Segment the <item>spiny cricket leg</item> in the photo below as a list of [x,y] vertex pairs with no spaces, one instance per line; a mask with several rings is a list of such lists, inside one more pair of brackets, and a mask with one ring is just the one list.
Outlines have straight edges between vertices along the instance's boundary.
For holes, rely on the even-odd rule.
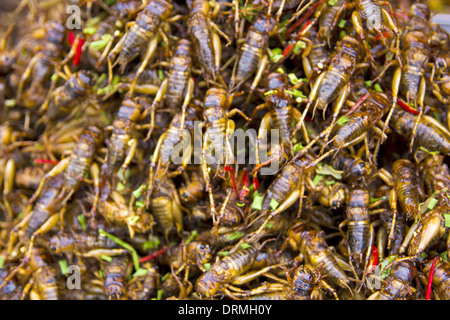
[[182,115],[180,129],[182,131],[184,127],[185,120],[186,114],[186,110],[190,102],[193,95],[195,84],[193,78],[189,78],[186,89],[185,90],[185,95],[182,107],[181,106],[182,111]]
[[412,149],[414,141],[416,134],[417,128],[422,118],[424,113],[424,109],[423,105],[425,96],[426,88],[425,78],[422,76],[420,84],[418,93],[417,102],[419,114],[416,118],[416,120],[412,131],[409,152],[412,152]]
[[[150,127],[147,136],[144,141],[150,139],[153,130],[155,126],[155,117],[156,109],[159,104],[162,100],[166,93],[168,84],[168,79],[166,78],[162,83],[153,101],[151,106]],[[147,114],[146,111],[144,116]]]
[[369,47],[369,45],[366,39],[364,30],[360,15],[359,14],[357,10],[353,11],[351,19],[355,29],[359,36],[363,42],[366,53],[366,55],[373,69],[376,70],[375,62],[371,54]]
[[[259,150],[260,142],[263,137],[267,135],[267,132],[270,127],[272,119],[270,113],[267,113],[262,119],[260,123],[260,127],[259,127],[255,150],[256,154],[256,165],[257,167],[261,164],[260,159]],[[256,171],[255,174],[256,176]]]
[[128,94],[131,96],[133,95],[138,78],[140,76],[147,66],[150,60],[153,56],[156,49],[158,45],[158,37],[153,37],[148,47],[141,64],[139,68],[136,73],[131,86]]
[[146,206],[148,207],[150,203],[150,199],[153,189],[154,181],[154,169],[159,159],[159,155],[162,145],[163,142],[167,134],[167,130],[159,139],[154,152],[153,155],[152,160],[149,166],[149,174],[147,190],[147,197],[146,202],[147,202]]
[[[392,97],[393,101],[392,102],[392,106],[387,117],[386,118],[385,123],[384,121],[383,132],[382,130],[383,136],[388,127],[390,119],[396,106],[398,98],[398,94],[400,86],[402,71],[400,67],[398,67],[395,72],[393,77],[392,84]],[[382,144],[383,140],[381,140]]]
[[90,168],[90,174],[92,178],[94,187],[94,199],[92,205],[91,213],[92,217],[91,218],[95,217],[97,205],[100,198],[100,169],[97,163],[93,163]]
[[261,60],[257,72],[253,81],[251,85],[249,94],[246,100],[245,105],[248,105],[251,99],[253,93],[256,89],[258,85],[262,78],[264,72],[269,62],[268,56],[264,55]]
[[35,65],[38,61],[40,59],[39,55],[37,55],[32,58],[26,69],[22,75],[17,89],[16,99],[16,103],[19,103],[21,99],[25,83],[30,76]]
[[33,195],[29,200],[29,203],[33,203],[37,198],[41,192],[43,188],[46,181],[50,178],[54,177],[59,174],[63,172],[67,166],[71,158],[67,157],[59,162],[57,165],[42,178],[39,185],[37,189]]
[[8,197],[10,193],[13,189],[14,182],[16,169],[15,162],[13,158],[9,158],[6,164],[4,172],[3,196],[3,202],[5,206],[7,214],[7,221],[10,222],[14,219],[14,214],[10,203],[8,199]]
[[126,171],[134,156],[135,155],[138,143],[136,138],[135,138],[128,140],[128,148],[124,162],[122,165],[122,172],[124,173],[122,176],[123,184],[126,185],[126,181],[125,172]]
[[207,131],[204,139],[202,151],[202,163],[201,165],[204,178],[205,179],[206,189],[208,191],[210,203],[210,210],[215,228],[217,228],[217,213],[215,209],[214,197],[213,196],[211,181],[209,172],[208,167],[206,161],[206,157],[205,155],[207,147],[208,149],[209,135]]
[[391,244],[394,239],[394,233],[395,225],[397,217],[397,195],[394,187],[390,192],[389,197],[389,203],[392,210],[393,215],[391,223],[391,227],[389,232],[387,248],[388,250],[391,248]]

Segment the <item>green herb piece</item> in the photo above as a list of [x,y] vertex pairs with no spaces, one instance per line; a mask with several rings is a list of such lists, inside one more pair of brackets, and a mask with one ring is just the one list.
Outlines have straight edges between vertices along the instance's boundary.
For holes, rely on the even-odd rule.
[[87,28],[83,29],[83,33],[89,35],[94,35],[96,33],[97,29],[98,28],[92,27],[85,27]]
[[138,255],[136,251],[132,246],[118,238],[108,233],[102,229],[98,229],[99,233],[107,237],[117,244],[123,247],[129,251],[131,252],[134,265],[135,269],[138,270],[139,268],[139,260]]
[[3,269],[5,260],[5,257],[4,256],[0,256],[0,269]]
[[281,48],[275,48],[271,50],[272,56],[270,58],[272,62],[276,63],[280,61],[283,57],[282,51],[283,52]]
[[164,73],[162,69],[160,69],[159,68],[158,73],[159,80],[163,81],[164,77]]
[[136,200],[137,199],[142,195],[142,191],[146,189],[146,185],[144,184],[142,185],[137,189],[132,192],[132,193]]
[[340,28],[344,28],[347,22],[347,21],[343,19],[339,21],[338,26]]
[[232,240],[234,240],[242,238],[244,235],[244,234],[238,231],[234,231],[236,232],[232,232],[234,233],[228,236],[227,235],[227,239],[231,241]]
[[77,216],[77,220],[78,220],[82,228],[82,230],[86,230],[87,228],[86,222],[86,218],[84,214],[81,214]]
[[339,118],[337,122],[338,125],[341,126],[349,121],[349,118],[345,117],[347,116],[343,116]]
[[383,92],[382,88],[381,87],[377,82],[374,86],[375,91],[379,92]]
[[223,252],[219,252],[219,256],[228,256],[229,255],[229,251],[221,251]]
[[244,243],[240,245],[241,248],[245,250],[252,247],[251,246],[251,245],[247,243]]
[[296,143],[298,144],[295,144],[293,150],[295,151],[293,152],[297,152],[303,149],[304,148],[302,144],[300,143]]
[[277,206],[278,208],[279,203],[278,201],[272,198],[270,202],[270,206],[272,210],[276,210]]
[[255,191],[254,198],[252,204],[251,209],[260,210],[262,210],[262,206],[263,198],[261,195],[256,195],[256,193]]
[[100,258],[105,261],[110,262],[112,261],[112,258],[109,256],[105,255],[101,255]]
[[136,277],[145,275],[149,272],[147,271],[149,270],[141,268],[137,270],[132,276],[132,277]]
[[285,72],[283,68],[282,67],[278,67],[280,68],[277,68],[277,72],[281,73],[282,74],[286,73]]
[[160,244],[160,239],[157,237],[153,236],[149,241],[145,241],[143,244],[143,249],[144,251],[150,249],[156,249]]
[[448,251],[446,251],[442,253],[441,254],[440,256],[441,258],[442,259],[446,261],[448,261]]
[[288,76],[289,79],[292,84],[294,85],[298,84],[300,80],[298,78],[294,73],[289,73]]
[[450,214],[446,213],[447,214],[444,214],[445,223],[445,227],[448,228],[450,227]]
[[372,81],[370,80],[366,81],[365,80],[364,85],[367,89],[368,88],[372,87]]
[[426,148],[422,146],[420,146],[419,149],[425,152],[426,152],[431,155],[435,155],[439,154],[439,151],[431,151]]
[[168,277],[169,277],[171,273],[169,272],[168,272],[163,276],[162,275],[161,280],[162,282],[166,281]]
[[104,270],[101,269],[98,271],[100,279],[104,279]]
[[145,208],[145,202],[143,201],[136,201],[135,204],[136,207]]
[[327,186],[333,185],[337,182],[334,180],[328,180],[326,181],[325,182],[326,187]]
[[186,241],[186,245],[192,241],[198,236],[198,232],[197,230],[193,230],[190,235],[189,237]]
[[433,209],[438,202],[439,201],[435,198],[430,198],[428,202],[427,207],[429,210],[433,210]]
[[138,220],[139,220],[139,216],[137,215],[133,217],[130,221],[130,225],[135,225]]
[[339,39],[341,39],[346,36],[346,32],[343,30],[341,30],[339,35]]
[[163,290],[161,289],[157,291],[157,296],[156,300],[162,300],[163,296]]
[[327,2],[329,6],[333,6],[337,5],[338,1],[339,0],[328,0],[328,2]]
[[381,279],[385,279],[390,273],[391,269],[391,267],[390,267],[386,269],[387,266],[389,265],[396,259],[397,255],[393,255],[386,258],[381,262],[380,267],[381,272],[380,277]]
[[116,191],[120,192],[125,190],[125,186],[120,182],[118,182],[116,187]]
[[293,49],[293,53],[296,54],[298,54],[301,50],[306,48],[306,43],[302,41],[297,41]]
[[290,94],[295,97],[306,98],[306,97],[303,93],[303,92],[299,90],[294,89],[292,90],[285,90],[286,93]]
[[210,263],[206,263],[202,266],[204,267],[206,271],[209,271],[211,267],[211,264]]
[[94,50],[99,51],[105,48],[111,40],[112,38],[113,37],[109,34],[104,34],[100,40],[94,41],[89,44],[89,47]]
[[59,260],[58,263],[60,267],[62,275],[66,275],[68,270],[68,265],[67,260]]
[[265,228],[270,229],[273,227],[273,223],[267,223],[265,227]]
[[423,260],[427,258],[428,255],[424,252],[422,252],[421,255],[421,257]]
[[264,93],[265,96],[270,95],[274,93],[274,90],[270,90]]
[[318,174],[314,177],[313,182],[314,186],[317,186],[322,179],[323,177],[323,175]]

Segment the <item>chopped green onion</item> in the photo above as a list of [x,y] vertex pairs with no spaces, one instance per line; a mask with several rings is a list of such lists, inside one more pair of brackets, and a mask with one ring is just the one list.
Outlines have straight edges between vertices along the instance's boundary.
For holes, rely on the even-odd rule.
[[145,275],[149,272],[147,271],[149,270],[141,268],[137,270],[132,276],[132,277],[136,277]]
[[198,236],[198,232],[197,230],[193,230],[190,235],[189,237],[186,241],[186,245],[196,238]]
[[112,37],[110,34],[106,34],[102,36],[101,40],[94,41],[89,44],[89,47],[94,50],[99,51],[105,48],[110,41],[111,41]]
[[382,88],[381,87],[377,82],[374,86],[375,91],[379,92],[383,92]]
[[333,185],[337,182],[334,180],[328,180],[326,181],[325,182],[326,187],[327,186]]
[[125,190],[125,186],[120,182],[119,181],[116,187],[116,191],[120,192]]
[[135,204],[136,207],[145,208],[145,202],[141,201],[136,201]]
[[270,208],[271,206],[272,210],[276,210],[277,206],[278,208],[279,203],[278,201],[272,198],[270,202]]
[[293,49],[293,53],[296,54],[298,54],[300,51],[301,50],[306,48],[306,43],[302,41],[297,41]]
[[433,209],[438,202],[439,201],[435,198],[430,198],[428,202],[427,207],[429,210],[433,210]]
[[169,277],[171,273],[169,272],[168,272],[163,276],[161,277],[161,281],[164,282]]
[[204,267],[206,271],[209,271],[211,267],[211,264],[210,263],[206,263],[202,266]]
[[240,245],[241,248],[245,250],[252,247],[251,246],[251,245],[247,243],[244,243]]
[[237,202],[236,205],[240,207],[246,206],[245,205],[245,203],[243,203]]
[[83,32],[84,34],[93,35],[96,33],[97,29],[98,28],[92,27],[85,27],[87,28],[83,29]]
[[78,220],[83,230],[86,230],[87,228],[86,222],[86,218],[84,214],[81,214],[77,216],[77,220]]
[[106,255],[101,255],[100,258],[105,261],[110,262],[112,261],[112,258]]
[[346,32],[343,30],[341,30],[339,35],[339,39],[341,39],[346,36]]
[[228,236],[227,237],[228,240],[234,240],[242,238],[244,235],[244,234],[238,231],[234,231],[236,232],[232,232],[234,233]]
[[160,244],[160,239],[157,237],[153,236],[149,241],[145,241],[143,245],[143,250],[154,249],[156,249]]
[[306,97],[303,93],[303,92],[299,90],[294,89],[292,90],[285,90],[285,92],[292,95],[292,96],[297,97],[306,98]]
[[364,85],[367,89],[368,88],[372,87],[372,81],[370,80],[366,81],[365,80]]
[[3,269],[5,260],[5,257],[4,256],[0,256],[0,269]]
[[340,28],[344,28],[347,22],[347,21],[343,19],[339,21],[341,22],[338,23],[338,27]]
[[267,223],[265,227],[265,228],[270,229],[273,227],[273,223]]
[[297,152],[303,149],[304,148],[302,144],[300,143],[296,143],[298,144],[295,144],[293,150],[295,151],[293,152]]
[[439,154],[439,151],[431,151],[426,148],[422,146],[420,146],[419,149],[423,151],[429,153],[427,154],[434,155]]
[[341,126],[349,121],[349,119],[345,116],[343,116],[339,118],[337,122],[338,125]]
[[162,300],[163,296],[163,290],[161,289],[157,291],[157,296],[156,300]]
[[132,246],[118,238],[113,235],[108,233],[102,229],[98,229],[99,233],[107,237],[117,244],[123,247],[129,251],[131,252],[135,269],[138,270],[139,268],[139,259],[136,251]]
[[282,51],[283,52],[281,48],[275,48],[271,50],[272,56],[270,58],[272,62],[276,63],[280,61],[283,57]]
[[100,279],[104,279],[104,270],[101,269],[98,271]]
[[398,255],[393,255],[391,256],[386,258],[382,261],[380,265],[381,273],[380,277],[381,279],[385,279],[390,273],[391,269],[391,267],[390,267],[386,269],[386,267],[394,261],[397,256]]
[[289,73],[288,76],[289,79],[293,85],[299,84],[297,83],[300,81],[297,76],[293,73]]
[[313,182],[314,186],[317,186],[320,181],[322,180],[323,176],[323,175],[318,174],[314,177]]
[[133,217],[130,221],[130,225],[135,225],[138,220],[139,220],[139,216],[137,215]]
[[263,198],[261,195],[256,195],[256,193],[255,191],[254,198],[254,199],[252,203],[251,209],[260,210],[262,210],[262,206]]
[[337,5],[338,1],[339,0],[328,0],[328,2],[327,2],[329,6],[333,6]]
[[142,191],[147,188],[145,184],[142,184],[139,188],[133,191],[132,193],[135,198],[136,199],[137,199],[142,195]]
[[284,69],[280,67],[281,68],[277,68],[277,72],[281,73],[282,74],[286,73],[285,72]]
[[448,228],[450,227],[450,214],[444,214],[445,223],[445,227]]
[[219,256],[228,256],[229,255],[229,251],[221,251],[223,252],[219,252]]
[[159,68],[158,73],[159,80],[163,81],[164,77],[164,73],[162,69],[160,69]]
[[66,275],[68,270],[68,265],[67,260],[60,260],[58,261],[61,271],[61,273],[64,275]]

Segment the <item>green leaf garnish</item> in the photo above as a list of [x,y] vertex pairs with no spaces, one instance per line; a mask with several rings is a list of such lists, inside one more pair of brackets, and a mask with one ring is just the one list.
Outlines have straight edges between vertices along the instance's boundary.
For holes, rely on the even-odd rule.
[[340,126],[341,126],[349,121],[349,118],[345,117],[347,116],[343,116],[341,117],[337,120],[337,124]]
[[77,220],[78,220],[82,228],[82,230],[86,230],[87,228],[86,222],[86,218],[84,214],[81,214],[77,216]]
[[68,265],[67,260],[59,260],[58,263],[60,267],[62,275],[66,275],[68,270]]
[[110,262],[112,261],[112,258],[109,256],[105,255],[101,255],[100,258],[105,261]]
[[252,247],[251,246],[251,245],[247,243],[244,243],[240,245],[241,248],[245,250]]
[[276,210],[277,206],[278,208],[279,203],[278,201],[272,198],[270,202],[270,208],[271,206],[272,210]]

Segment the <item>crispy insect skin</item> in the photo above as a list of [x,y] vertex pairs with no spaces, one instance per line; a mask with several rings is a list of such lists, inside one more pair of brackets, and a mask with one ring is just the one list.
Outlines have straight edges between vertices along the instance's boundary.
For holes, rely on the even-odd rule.
[[86,252],[93,249],[98,249],[103,248],[107,249],[116,248],[117,244],[109,238],[99,236],[99,234],[95,232],[85,232],[79,233],[73,232],[65,233],[61,232],[53,236],[49,240],[49,248],[52,253],[58,254],[72,252],[74,251],[79,252]]
[[313,269],[318,270],[333,284],[349,289],[350,280],[341,268],[329,248],[324,238],[325,234],[324,232],[315,230],[302,222],[298,222],[288,229],[286,242],[296,251],[298,251],[308,265],[310,265]]
[[204,298],[212,298],[220,289],[224,284],[228,284],[232,282],[241,275],[252,268],[252,266],[256,258],[259,249],[253,246],[251,248],[245,249],[240,248],[211,266],[211,268],[200,276],[197,281],[195,287],[197,294]]
[[[431,151],[438,151],[444,154],[450,154],[450,141],[445,134],[431,124],[422,120],[417,126],[415,142],[418,146],[422,146]],[[414,115],[402,109],[396,108],[392,115],[392,120],[389,124],[397,133],[407,139],[411,138],[416,118]]]
[[126,286],[128,270],[128,264],[130,260],[128,256],[121,256],[119,257],[113,257],[111,262],[106,265],[104,271],[104,288],[103,286],[104,293],[109,300],[117,300],[127,298],[127,293]]
[[174,53],[171,59],[168,74],[168,80],[166,96],[166,106],[176,112],[180,110],[183,103],[183,99],[188,83],[188,81],[191,76],[191,70],[193,67],[193,58],[192,60],[193,53],[191,41],[188,39],[181,38],[177,43],[174,50]]
[[415,273],[414,262],[407,260],[402,261],[394,262],[390,273],[388,277],[384,279],[381,290],[376,292],[367,299],[372,300],[405,300],[412,297],[413,291],[414,289],[411,285],[413,278],[414,280]]
[[248,30],[245,41],[240,50],[239,60],[236,73],[235,82],[240,83],[245,81],[251,77],[255,73],[268,46],[269,35],[272,31],[276,21],[271,17],[267,17],[267,15],[258,15]]
[[72,75],[64,85],[56,89],[51,93],[51,97],[46,111],[46,115],[49,120],[53,121],[68,115],[79,106],[89,93],[94,84],[94,80],[91,71],[81,70],[80,71]]
[[213,43],[213,33],[208,19],[209,19],[210,8],[208,2],[204,0],[192,0],[190,7],[191,8],[187,23],[188,28],[188,32],[192,39],[193,46],[198,53],[197,58],[205,72],[205,73],[215,81],[219,76],[218,70],[216,70],[215,51]]
[[157,270],[154,266],[149,263],[145,263],[143,267],[148,271],[145,275],[137,276],[133,277],[127,284],[127,295],[129,300],[148,300],[152,297],[156,296],[159,286],[159,282],[160,276]]
[[423,181],[425,186],[425,190],[428,195],[434,194],[436,192],[444,188],[450,189],[450,170],[448,166],[444,161],[444,156],[440,154],[430,154],[418,164],[418,172],[422,172]]
[[365,132],[366,132],[376,124],[387,112],[389,110],[390,102],[388,98],[385,94],[375,91],[369,90],[369,96],[362,104],[358,111],[354,112],[347,117],[348,121],[341,125],[335,132],[333,139],[333,143],[336,148],[339,148],[347,142],[349,142],[355,139]]
[[369,193],[367,189],[361,188],[353,188],[350,192],[348,199],[348,202],[346,210],[346,215],[348,228],[347,235],[347,240],[350,258],[356,267],[357,272],[360,273],[364,270],[365,264],[365,258],[370,240],[370,230],[369,201]]
[[[441,300],[450,300],[450,292],[449,288],[450,284],[450,264],[446,261],[439,259],[435,266],[434,272],[434,276],[432,280],[432,283],[435,289],[435,293],[437,297]],[[423,269],[423,273],[430,275],[429,274],[432,262],[432,261],[428,261]]]
[[[21,101],[26,107],[31,108],[40,105],[44,102],[47,93],[45,87],[53,72],[53,63],[56,62],[61,55],[66,34],[65,27],[62,23],[55,21],[51,21],[46,26],[46,35],[41,48],[36,54],[28,66],[26,71],[22,75],[17,92],[16,101]],[[26,92],[23,92],[24,87],[28,77],[31,77],[31,82],[29,87]],[[21,95],[25,93],[25,97]]]
[[39,229],[46,220],[60,209],[61,202],[58,198],[63,187],[65,183],[63,175],[60,174],[47,181],[42,192],[34,205],[33,210],[30,214],[32,215],[25,232],[25,238],[29,239],[35,231]]
[[419,179],[417,174],[416,169],[412,163],[408,160],[404,159],[400,159],[395,161],[393,165],[393,170],[396,177],[395,182],[395,189],[400,205],[405,212],[408,219],[414,216],[420,218],[419,206],[420,202],[419,191]]
[[41,299],[46,300],[60,300],[60,293],[59,282],[57,278],[57,273],[56,269],[52,265],[52,259],[50,255],[42,248],[33,248],[30,258],[29,262],[29,266],[32,270],[34,282],[34,286]]
[[124,36],[125,38],[123,44],[116,62],[120,65],[123,72],[127,64],[134,60],[138,55],[142,54],[146,46],[155,35],[159,26],[170,14],[173,8],[171,1],[165,0],[156,0],[154,1],[150,1],[142,11],[138,13],[135,21],[131,25],[129,30]]

